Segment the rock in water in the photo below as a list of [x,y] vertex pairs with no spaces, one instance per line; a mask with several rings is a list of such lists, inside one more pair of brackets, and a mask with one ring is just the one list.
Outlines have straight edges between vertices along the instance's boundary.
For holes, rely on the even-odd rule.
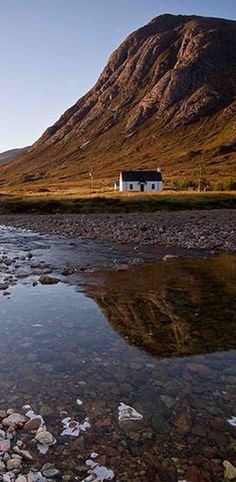
[[17,426],[25,423],[27,420],[23,415],[16,413],[12,413],[6,418],[2,420],[2,423],[3,425],[8,427],[13,426]]
[[142,419],[143,418],[142,414],[141,414],[134,409],[134,408],[123,403],[120,403],[119,407],[118,408],[118,417],[120,422],[131,421],[137,421]]
[[50,285],[59,283],[61,281],[57,278],[46,275],[41,275],[39,279],[39,282],[43,285]]
[[228,481],[236,480],[236,467],[229,462],[230,461],[225,460],[223,463],[224,469],[224,478]]
[[46,430],[40,427],[36,434],[35,438],[40,444],[45,446],[49,446],[53,445],[55,441],[54,437],[51,433]]
[[28,420],[24,426],[24,428],[31,431],[35,431],[39,429],[42,424],[42,420],[41,417],[35,417],[29,420]]

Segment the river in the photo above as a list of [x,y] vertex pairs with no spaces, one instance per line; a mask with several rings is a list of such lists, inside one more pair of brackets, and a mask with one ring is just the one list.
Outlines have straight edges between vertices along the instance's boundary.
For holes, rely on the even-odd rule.
[[[236,256],[223,254],[213,257],[198,257],[183,253],[179,256],[166,256],[168,250],[148,251],[122,246],[57,237],[44,236],[12,228],[0,227],[1,283],[12,277],[9,287],[0,293],[0,409],[13,408],[20,411],[23,405],[30,404],[36,412],[43,415],[57,442],[46,455],[40,455],[29,440],[29,446],[34,454],[34,467],[40,468],[45,462],[54,463],[60,472],[60,480],[85,480],[87,467],[84,462],[92,452],[99,454],[101,464],[114,471],[114,480],[136,482],[223,481],[223,461],[236,462],[236,429],[229,421],[236,413]],[[88,417],[91,428],[78,437],[61,437],[62,419],[66,415],[81,421]],[[118,407],[121,402],[133,407],[144,417],[140,420],[121,422],[118,417]],[[42,270],[60,279],[59,283],[52,285],[42,285],[37,281]],[[73,266],[73,275],[61,276],[63,266]]]

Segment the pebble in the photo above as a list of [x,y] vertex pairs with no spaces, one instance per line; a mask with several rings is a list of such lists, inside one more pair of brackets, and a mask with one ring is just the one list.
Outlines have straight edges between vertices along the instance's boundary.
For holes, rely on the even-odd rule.
[[39,282],[43,285],[50,285],[59,283],[61,281],[58,278],[52,277],[48,275],[44,274],[39,277]]
[[32,461],[33,459],[33,458],[29,451],[24,449],[20,449],[18,446],[14,446],[16,447],[13,447],[14,452],[18,454],[24,458],[24,459],[28,461]]
[[3,291],[8,289],[9,288],[9,284],[5,283],[0,283],[0,290]]
[[27,420],[23,415],[16,413],[12,413],[6,418],[2,420],[2,423],[3,425],[8,427],[13,426],[17,426],[21,424],[24,424]]
[[11,443],[10,440],[6,439],[5,440],[1,439],[0,442],[0,452],[1,452],[5,453],[9,451],[11,447]]
[[21,467],[21,460],[17,459],[10,459],[7,463],[7,470],[10,471],[15,470],[19,470]]
[[236,251],[236,215],[235,210],[231,209],[212,210],[206,211],[197,210],[191,211],[126,214],[70,214],[36,215],[32,216],[26,215],[2,215],[2,222],[8,225],[29,229],[46,234],[61,234],[121,243],[131,243],[135,240],[136,245],[152,245],[156,244],[168,246],[176,246],[188,249],[208,249],[212,250],[220,246],[220,250]]
[[42,417],[51,416],[53,415],[53,409],[48,405],[42,405],[40,408],[39,413]]
[[228,461],[226,459],[223,463],[224,469],[224,475],[225,479],[229,481],[236,480],[236,467]]
[[24,429],[31,431],[35,431],[39,429],[41,425],[42,421],[40,417],[36,417],[27,421],[24,426]]
[[48,478],[56,478],[60,475],[60,471],[57,469],[56,469],[54,465],[50,463],[47,463],[46,465],[45,463],[41,470],[43,475]]
[[53,435],[48,431],[40,427],[36,434],[35,439],[41,444],[45,446],[50,446],[54,444],[55,440]]

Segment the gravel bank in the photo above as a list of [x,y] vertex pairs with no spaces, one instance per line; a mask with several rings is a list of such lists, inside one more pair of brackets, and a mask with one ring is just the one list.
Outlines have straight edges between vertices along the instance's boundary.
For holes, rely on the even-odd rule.
[[80,236],[84,238],[101,240],[122,243],[131,243],[152,245],[156,244],[194,249],[217,249],[227,251],[236,251],[236,210],[212,210],[210,211],[199,211],[161,212],[149,214],[123,214],[119,215],[103,214],[92,214],[88,215],[74,214],[34,215],[0,215],[0,224],[28,229],[45,234],[61,234],[71,236]]

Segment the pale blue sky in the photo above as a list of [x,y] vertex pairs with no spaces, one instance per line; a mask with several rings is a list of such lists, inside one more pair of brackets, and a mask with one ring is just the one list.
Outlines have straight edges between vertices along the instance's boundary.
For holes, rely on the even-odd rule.
[[111,53],[127,35],[144,24],[157,15],[165,13],[195,14],[236,19],[236,0],[0,0],[0,17],[1,21],[0,40],[1,51],[0,58],[1,71],[0,80],[0,152],[11,148],[25,146],[35,141],[47,127],[56,121],[59,116],[93,85]]

